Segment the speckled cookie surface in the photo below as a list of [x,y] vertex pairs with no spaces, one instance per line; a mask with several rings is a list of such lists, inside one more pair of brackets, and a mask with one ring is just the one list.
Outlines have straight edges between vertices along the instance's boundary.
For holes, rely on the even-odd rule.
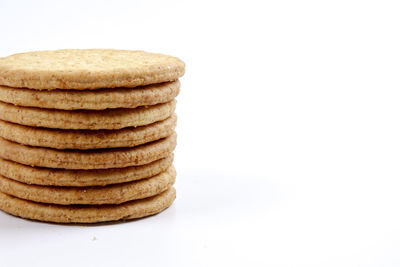
[[140,107],[133,109],[116,109],[97,111],[69,111],[16,106],[8,103],[0,102],[0,119],[6,121],[29,126],[40,127],[64,129],[88,129],[92,130],[101,129],[119,129],[127,127],[135,127],[150,124],[167,118],[173,114],[176,106],[176,99],[169,102],[146,107]]
[[32,147],[19,144],[0,138],[0,157],[9,160],[26,165],[51,168],[74,169],[98,169],[119,168],[142,165],[164,158],[172,153],[176,145],[176,133],[166,138],[153,142],[131,148],[120,148],[110,149],[88,150],[84,151],[80,150],[59,150],[48,148]]
[[164,120],[149,125],[137,127],[130,127],[117,130],[63,130],[31,127],[12,123],[0,120],[0,137],[18,143],[26,145],[62,149],[93,149],[106,148],[131,147],[154,141],[171,135],[174,131],[178,117],[174,114],[172,116]]
[[67,90],[35,90],[0,86],[0,101],[21,106],[46,108],[49,109],[74,110],[78,109],[97,110],[101,110],[109,108],[135,108],[139,106],[152,105],[172,101],[178,95],[180,86],[179,81],[165,83],[133,88],[123,88],[107,89],[75,91]]
[[103,186],[112,184],[123,183],[139,180],[146,178],[151,177],[167,170],[172,163],[173,159],[173,153],[164,158],[141,166],[133,166],[121,168],[86,170],[77,170],[55,169],[28,166],[0,158],[0,175],[27,184],[32,184],[50,186],[71,186],[76,187],[99,186]]
[[0,84],[6,86],[39,89],[90,89],[124,87],[133,87],[150,84],[173,81],[183,75],[185,70],[185,66],[183,62],[177,58],[160,54],[149,53],[142,51],[138,51],[103,49],[85,49],[81,50],[73,49],[67,50],[45,51],[22,53],[0,58]]
[[7,194],[23,199],[29,200],[42,203],[58,204],[62,205],[81,204],[93,205],[108,204],[118,204],[137,199],[147,198],[158,194],[164,191],[175,183],[176,171],[172,165],[168,170],[155,176],[137,181],[100,187],[57,187],[33,185],[24,184],[0,175],[0,191]]
[[0,192],[0,209],[8,213],[19,217],[41,221],[61,223],[91,223],[111,221],[126,220],[144,217],[158,213],[167,208],[172,204],[176,196],[176,190],[172,187],[162,193],[152,197],[139,200],[135,200],[115,205],[100,205],[92,206],[70,205],[43,204],[17,198]]

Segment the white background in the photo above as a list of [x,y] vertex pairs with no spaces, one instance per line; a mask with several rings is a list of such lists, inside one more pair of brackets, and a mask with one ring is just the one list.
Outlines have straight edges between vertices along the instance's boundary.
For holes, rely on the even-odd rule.
[[192,1],[5,1],[0,1],[0,57],[23,51],[66,48],[110,48],[139,49],[178,56],[187,63],[187,73],[182,79],[182,91],[178,98],[179,142],[176,152],[177,182],[178,197],[174,205],[160,215],[127,223],[92,226],[64,226],[27,221],[0,213],[0,266],[167,266],[400,266],[400,7],[397,1]]

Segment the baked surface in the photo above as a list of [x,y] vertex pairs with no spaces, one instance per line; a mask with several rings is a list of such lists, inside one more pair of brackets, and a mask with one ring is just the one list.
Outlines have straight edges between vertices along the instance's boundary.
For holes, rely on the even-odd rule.
[[44,51],[30,52],[11,55],[0,59],[0,84],[11,87],[17,87],[37,89],[41,90],[62,89],[90,89],[124,87],[134,87],[144,85],[173,81],[177,79],[185,73],[185,66],[183,62],[175,57],[141,51],[102,49],[65,49],[67,50]]

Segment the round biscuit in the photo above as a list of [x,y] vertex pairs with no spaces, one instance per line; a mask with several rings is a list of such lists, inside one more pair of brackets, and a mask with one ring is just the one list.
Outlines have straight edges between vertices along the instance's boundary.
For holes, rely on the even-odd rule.
[[26,184],[30,184],[50,186],[71,186],[76,187],[99,186],[103,186],[112,184],[123,183],[139,180],[146,178],[151,177],[167,170],[172,163],[174,157],[172,153],[165,158],[140,166],[133,166],[122,168],[83,170],[54,169],[39,167],[33,167],[0,158],[0,175]]
[[27,126],[51,128],[64,129],[86,129],[90,130],[109,129],[119,129],[127,127],[134,127],[146,125],[165,119],[173,114],[176,106],[176,99],[166,103],[150,106],[140,107],[133,109],[112,109],[99,111],[87,110],[71,111],[25,107],[16,106],[12,104],[5,103],[0,101],[0,119],[6,121]]
[[79,204],[91,205],[112,204],[119,204],[133,200],[147,198],[161,193],[174,184],[176,175],[176,171],[172,165],[164,172],[149,178],[131,182],[100,187],[60,187],[48,186],[30,185],[18,182],[0,175],[0,191],[7,194],[23,199],[30,200],[35,202],[64,205]]
[[148,125],[136,127],[131,127],[115,130],[64,130],[34,127],[21,125],[0,120],[0,137],[18,143],[31,146],[46,147],[60,149],[77,149],[81,150],[92,149],[110,148],[127,147],[131,147],[154,141],[169,136],[173,133],[176,126],[177,118],[174,113],[172,116],[162,121],[159,121]]
[[135,166],[147,164],[165,157],[172,153],[176,145],[176,133],[166,138],[132,148],[121,148],[78,151],[74,150],[58,150],[49,148],[31,147],[8,141],[0,137],[0,157],[4,159],[9,160],[26,165],[51,168],[72,169],[98,169],[121,168],[131,166]]
[[158,213],[169,207],[175,199],[176,195],[176,190],[172,187],[161,193],[155,196],[143,199],[126,202],[122,204],[112,205],[97,205],[93,206],[87,205],[67,205],[45,204],[30,201],[17,198],[0,192],[0,210],[19,217],[40,221],[60,223],[94,223],[112,221],[126,220],[144,217]]
[[178,95],[181,82],[177,81],[132,88],[119,88],[109,89],[70,91],[72,90],[34,90],[22,88],[16,88],[4,86],[0,86],[0,101],[20,106],[45,108],[50,109],[73,110],[83,109],[88,110],[102,110],[110,108],[135,108],[140,106],[151,105],[168,102],[173,100]]
[[140,51],[124,50],[102,49],[64,49],[66,50],[43,51],[20,53],[0,58],[0,85],[12,87],[30,88],[39,90],[66,89],[91,89],[125,87],[134,87],[144,85],[173,81],[177,79],[183,75],[185,71],[185,64],[178,58],[161,54],[151,53]]

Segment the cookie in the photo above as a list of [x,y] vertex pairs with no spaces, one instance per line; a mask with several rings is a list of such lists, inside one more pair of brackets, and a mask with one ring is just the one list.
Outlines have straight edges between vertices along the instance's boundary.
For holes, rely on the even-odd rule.
[[175,183],[176,172],[173,166],[170,166],[168,170],[155,176],[137,181],[100,187],[57,187],[33,185],[24,184],[0,175],[0,191],[7,194],[23,199],[30,200],[35,202],[66,205],[77,204],[99,205],[102,204],[118,204],[138,199],[150,197],[158,194],[164,191]]
[[120,168],[131,166],[143,165],[165,157],[172,153],[176,145],[176,133],[166,138],[154,142],[131,148],[122,148],[79,151],[73,150],[57,150],[49,148],[32,147],[19,144],[0,138],[0,157],[9,160],[26,165],[51,168],[74,169],[97,169]]
[[40,127],[66,129],[88,129],[92,130],[103,129],[119,129],[127,127],[135,127],[150,124],[167,118],[173,114],[176,106],[176,99],[169,102],[146,107],[141,107],[133,109],[114,109],[99,111],[70,111],[47,109],[28,107],[21,107],[6,103],[0,101],[0,119],[6,121],[29,126]]
[[144,87],[107,89],[75,91],[67,90],[33,90],[29,89],[0,86],[0,101],[21,106],[46,108],[51,109],[74,110],[78,109],[95,110],[101,110],[109,108],[135,108],[139,106],[152,105],[171,101],[179,94],[180,82],[178,81],[149,85]]
[[0,84],[11,87],[18,87],[49,90],[54,89],[90,89],[124,87],[134,87],[144,85],[173,81],[177,79],[184,74],[185,66],[183,62],[177,58],[165,55],[138,51],[103,49],[66,49],[68,50],[45,51],[22,53],[0,58]]
[[70,205],[43,204],[17,198],[0,192],[0,209],[8,213],[19,217],[41,221],[61,223],[91,223],[111,221],[126,220],[144,217],[158,213],[167,208],[172,204],[176,196],[176,190],[172,187],[158,195],[140,200],[135,200],[115,205],[98,205],[94,206]]
[[149,125],[137,127],[132,127],[115,130],[63,130],[31,127],[12,123],[0,120],[0,137],[18,143],[26,145],[62,149],[94,149],[105,148],[132,147],[160,139],[172,135],[176,126],[177,118],[174,113],[172,116],[164,120]]
[[160,159],[145,165],[121,168],[90,170],[76,170],[54,169],[27,166],[11,161],[0,158],[0,175],[23,183],[30,184],[54,186],[71,186],[75,187],[102,186],[113,184],[129,182],[151,177],[167,170],[172,163],[173,159],[173,153],[164,158]]

